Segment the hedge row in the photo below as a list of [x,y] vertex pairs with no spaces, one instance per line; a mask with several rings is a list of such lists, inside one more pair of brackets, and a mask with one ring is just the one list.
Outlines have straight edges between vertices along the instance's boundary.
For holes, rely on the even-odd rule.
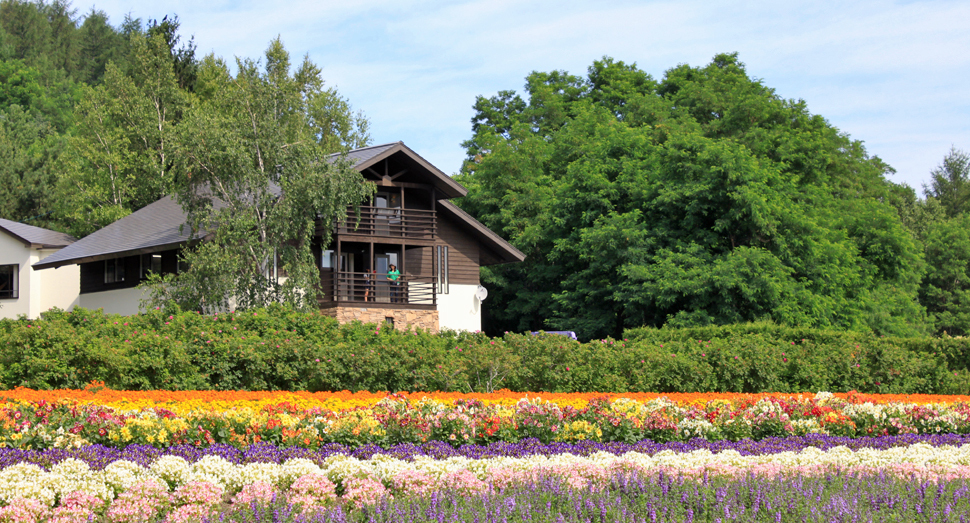
[[40,320],[0,320],[0,387],[79,388],[96,379],[115,389],[224,390],[398,390],[487,391],[505,388],[516,391],[599,392],[646,391],[673,392],[733,391],[738,392],[858,391],[888,393],[970,393],[969,338],[892,339],[857,333],[789,328],[760,324],[692,329],[632,329],[625,340],[598,340],[582,344],[561,336],[509,334],[494,339],[478,333],[405,333],[373,325],[340,325],[323,315],[274,308],[212,316],[174,310],[158,310],[127,318],[83,309],[47,312]]

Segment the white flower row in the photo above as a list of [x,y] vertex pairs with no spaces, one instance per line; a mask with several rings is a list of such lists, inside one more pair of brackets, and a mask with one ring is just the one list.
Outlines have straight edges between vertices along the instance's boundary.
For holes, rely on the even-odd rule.
[[479,459],[456,457],[440,460],[424,456],[408,462],[384,454],[365,460],[343,455],[332,456],[319,465],[305,459],[294,459],[281,464],[257,463],[238,465],[216,456],[207,456],[193,464],[177,456],[162,456],[147,468],[126,460],[115,461],[100,471],[91,470],[86,463],[73,459],[63,461],[46,471],[33,464],[18,464],[0,469],[0,501],[4,504],[21,497],[36,499],[50,507],[60,496],[80,490],[109,501],[136,483],[149,479],[159,479],[173,489],[194,481],[207,481],[220,486],[228,493],[239,492],[242,487],[261,480],[285,489],[301,476],[312,473],[324,474],[336,483],[353,476],[373,476],[387,483],[397,474],[409,470],[416,470],[436,478],[466,469],[485,482],[495,470],[515,471],[624,470],[685,472],[751,469],[767,465],[775,471],[796,473],[807,467],[861,467],[869,470],[897,466],[908,466],[941,471],[963,470],[970,476],[970,445],[933,447],[925,443],[885,450],[865,449],[853,451],[845,447],[837,447],[827,451],[811,448],[799,451],[766,455],[744,456],[732,450],[715,453],[705,450],[682,453],[664,451],[653,456],[632,452],[618,456],[603,452],[584,457],[567,454],[550,456],[506,457]]

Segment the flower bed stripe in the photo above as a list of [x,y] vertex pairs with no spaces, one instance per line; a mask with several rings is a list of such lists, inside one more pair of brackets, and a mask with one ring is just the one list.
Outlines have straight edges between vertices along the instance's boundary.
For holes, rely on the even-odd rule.
[[[84,389],[37,390],[19,387],[11,390],[0,391],[0,404],[11,402],[55,402],[64,401],[98,405],[123,410],[132,410],[158,407],[186,411],[199,409],[221,411],[246,407],[257,409],[284,404],[306,409],[313,408],[340,410],[374,406],[387,396],[388,392],[348,391],[331,392],[283,391],[167,391],[163,390],[129,391],[107,389],[101,384],[93,384]],[[591,400],[605,398],[611,401],[622,398],[643,402],[664,398],[683,406],[702,406],[713,401],[721,401],[733,404],[754,403],[764,398],[805,399],[815,397],[815,392],[793,393],[633,393],[582,393],[516,392],[502,390],[492,393],[418,392],[402,392],[396,393],[415,402],[426,397],[448,405],[457,400],[477,400],[489,405],[513,406],[523,398],[538,398],[564,406],[584,409]],[[854,403],[885,404],[889,403],[934,404],[970,403],[970,395],[895,394],[865,394],[852,391],[847,393],[831,393],[832,397]]]
[[390,394],[371,406],[332,410],[289,403],[267,404],[256,410],[246,403],[228,410],[203,409],[191,402],[168,409],[159,407],[128,410],[95,404],[82,404],[66,401],[9,402],[0,408],[0,447],[31,448],[69,448],[97,444],[121,448],[135,443],[162,447],[184,444],[199,446],[226,444],[241,448],[263,442],[292,447],[316,449],[333,442],[355,446],[444,441],[456,446],[535,438],[544,443],[591,441],[601,442],[686,441],[699,437],[710,440],[739,440],[814,434],[854,437],[906,434],[970,433],[970,404],[854,403],[826,392],[811,397],[791,398],[769,396],[756,400],[752,397],[739,401],[712,400],[703,405],[678,403],[663,397],[644,402],[623,398],[593,398],[581,409],[533,397],[521,398],[512,406],[486,404],[478,400],[458,399],[449,404],[428,396],[416,402],[402,394]]
[[369,460],[379,456],[405,461],[428,458],[440,460],[455,458],[467,459],[546,457],[567,454],[582,456],[604,453],[620,456],[631,452],[652,456],[662,453],[688,453],[696,451],[720,452],[731,451],[743,456],[761,456],[812,449],[827,451],[837,447],[843,447],[853,451],[866,450],[883,450],[920,444],[935,447],[958,447],[970,444],[970,435],[945,434],[884,436],[880,437],[851,438],[813,434],[812,435],[737,441],[693,439],[687,442],[670,442],[662,443],[646,440],[633,444],[615,442],[607,443],[589,442],[544,444],[534,439],[513,443],[497,442],[486,445],[467,445],[455,447],[444,442],[431,442],[420,445],[400,444],[385,448],[374,445],[355,447],[332,443],[319,449],[310,449],[259,444],[241,449],[227,445],[200,447],[181,445],[161,448],[145,445],[133,445],[120,449],[96,445],[72,449],[27,450],[6,448],[0,450],[0,469],[19,464],[34,464],[47,471],[58,463],[71,459],[83,461],[93,470],[102,470],[112,462],[124,460],[146,467],[163,456],[175,456],[194,463],[208,456],[217,456],[233,464],[266,463],[280,464],[292,459],[305,459],[320,464],[335,456],[346,456],[361,460]]
[[[766,455],[743,455],[731,450],[715,453],[703,449],[683,454],[667,451],[650,456],[643,453],[539,456],[474,459],[455,457],[440,460],[425,456],[406,461],[382,454],[363,461],[347,455],[332,455],[319,464],[305,459],[291,459],[281,464],[254,462],[239,465],[211,454],[193,463],[174,455],[161,456],[145,466],[124,460],[115,460],[101,470],[93,470],[83,461],[68,459],[55,464],[48,472],[33,464],[16,464],[0,469],[0,499],[8,510],[58,510],[69,500],[93,511],[106,510],[109,522],[132,521],[133,515],[157,513],[183,513],[199,510],[204,515],[220,503],[235,500],[242,503],[269,501],[276,494],[292,503],[318,508],[336,505],[359,507],[384,502],[388,497],[419,498],[442,492],[457,492],[469,496],[544,485],[558,489],[557,497],[569,499],[569,491],[637,491],[644,480],[677,492],[683,484],[696,490],[731,484],[812,483],[811,478],[820,478],[830,483],[856,483],[855,489],[871,481],[920,487],[924,492],[942,487],[946,496],[935,508],[942,512],[946,503],[965,508],[970,476],[970,445],[936,447],[922,443],[882,450],[836,447],[825,451],[814,449]],[[689,508],[694,503],[682,497],[680,506]],[[956,485],[962,494],[947,490]],[[100,501],[106,508],[92,508]]]

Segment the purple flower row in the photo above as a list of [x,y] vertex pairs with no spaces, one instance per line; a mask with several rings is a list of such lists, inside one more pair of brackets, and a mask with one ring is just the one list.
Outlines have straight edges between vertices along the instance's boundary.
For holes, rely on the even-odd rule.
[[289,459],[304,458],[319,462],[333,455],[348,455],[361,459],[368,459],[379,453],[407,461],[419,456],[427,456],[437,459],[464,457],[475,459],[498,457],[523,457],[535,455],[554,455],[568,453],[585,456],[601,451],[619,455],[632,451],[651,455],[667,450],[682,453],[703,449],[715,452],[734,450],[743,455],[761,455],[800,450],[811,447],[825,450],[842,445],[851,449],[884,449],[924,443],[934,446],[970,444],[970,435],[952,434],[913,434],[859,438],[852,438],[813,434],[780,438],[768,438],[757,441],[746,439],[738,441],[694,439],[686,442],[657,443],[651,440],[645,440],[632,444],[613,442],[607,443],[589,442],[544,444],[534,439],[526,439],[517,443],[497,442],[486,445],[469,445],[455,447],[443,442],[430,442],[422,445],[400,444],[385,448],[375,445],[354,447],[338,444],[329,444],[317,450],[292,447],[279,447],[268,444],[256,444],[241,450],[232,446],[219,444],[203,448],[185,445],[160,448],[144,445],[133,445],[120,449],[96,445],[72,449],[25,450],[0,447],[0,468],[23,462],[33,463],[45,468],[69,458],[79,459],[98,471],[116,460],[126,460],[147,466],[163,455],[181,456],[192,463],[208,455],[220,456],[233,463],[269,462],[281,463]]
[[935,484],[885,475],[835,473],[821,477],[780,477],[768,479],[752,476],[737,479],[705,478],[700,482],[678,478],[617,473],[606,488],[569,489],[561,478],[547,476],[532,484],[485,494],[452,490],[433,492],[430,497],[412,496],[380,499],[377,504],[358,509],[338,505],[301,513],[298,508],[279,499],[271,503],[237,506],[208,519],[206,523],[292,523],[361,522],[412,523],[432,521],[465,522],[541,521],[643,523],[661,521],[673,521],[686,523],[769,522],[791,521],[806,522],[894,521],[965,522],[970,511],[970,489],[965,479],[947,480]]

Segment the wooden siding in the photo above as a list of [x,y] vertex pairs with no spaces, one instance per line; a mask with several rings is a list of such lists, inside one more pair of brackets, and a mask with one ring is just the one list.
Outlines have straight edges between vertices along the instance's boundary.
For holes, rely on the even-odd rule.
[[432,261],[432,254],[435,247],[428,247],[415,248],[413,247],[405,249],[405,273],[418,276],[434,276]]
[[[479,264],[479,250],[481,246],[475,238],[463,231],[452,221],[438,213],[438,234],[436,245],[445,245],[449,247],[449,284],[459,284],[476,285],[480,283]],[[434,275],[432,261],[437,249],[430,247],[425,248],[413,248],[406,250],[405,268],[407,273],[415,275]]]
[[439,235],[439,244],[449,246],[449,284],[475,285],[480,284],[479,243],[473,236],[463,231],[451,220],[438,213]]

